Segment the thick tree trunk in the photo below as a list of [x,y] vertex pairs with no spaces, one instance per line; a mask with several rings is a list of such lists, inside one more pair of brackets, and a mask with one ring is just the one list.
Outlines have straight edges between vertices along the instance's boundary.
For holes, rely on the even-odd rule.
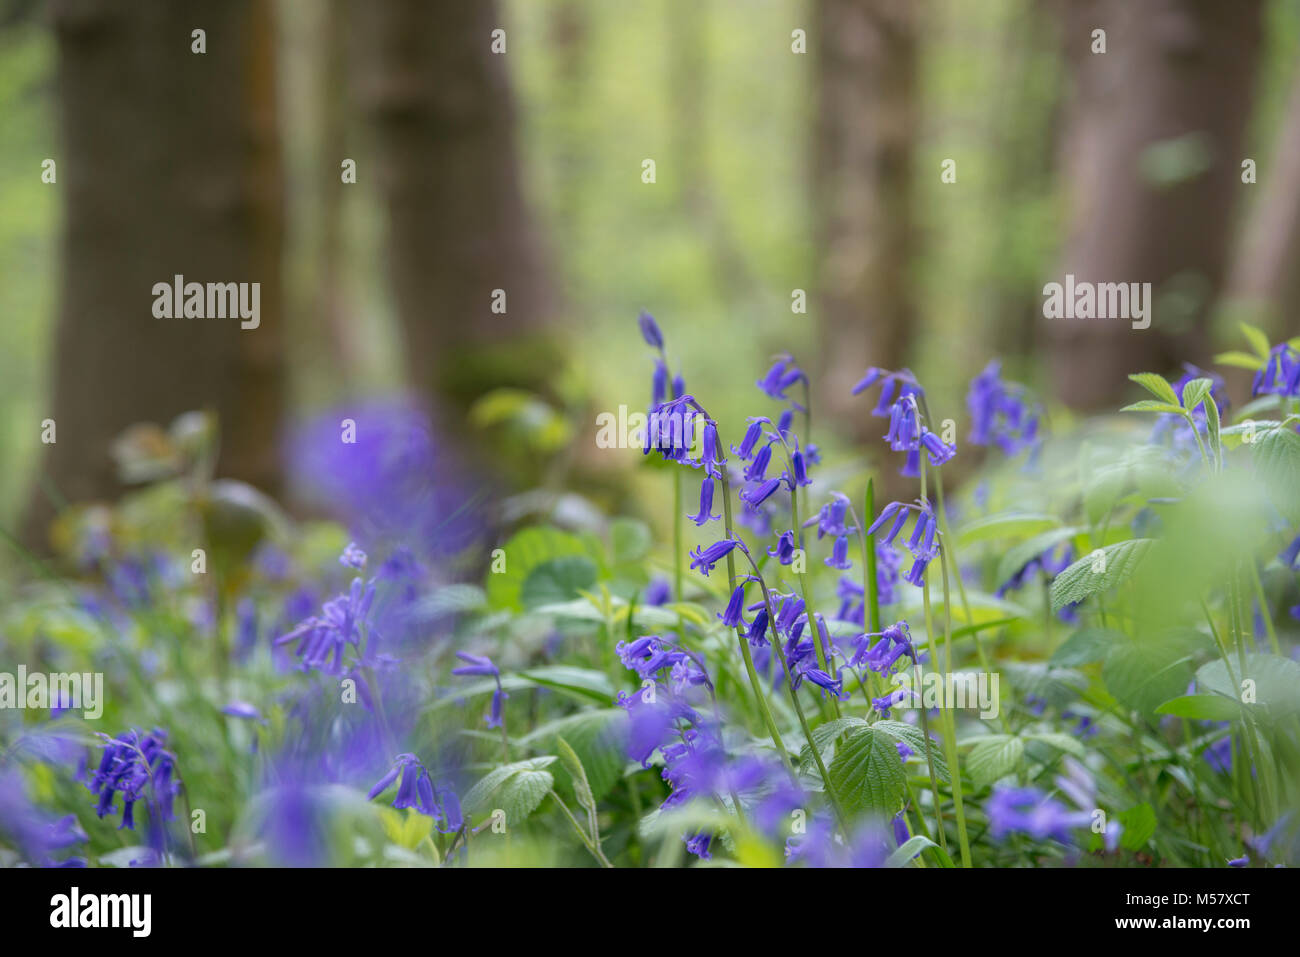
[[848,397],[849,389],[869,365],[895,369],[905,364],[915,318],[915,295],[909,272],[914,251],[913,160],[919,114],[917,82],[918,26],[922,11],[916,0],[819,0],[814,38],[819,96],[814,150],[814,199],[819,267],[816,302],[820,317],[823,365],[819,406],[835,418],[861,406]]
[[[507,69],[519,38],[507,35],[505,53],[492,53],[492,31],[505,27],[496,2],[390,0],[355,7],[353,23],[359,46],[359,100],[376,136],[377,176],[387,209],[389,262],[397,313],[403,327],[410,378],[448,418],[457,418],[474,398],[498,384],[525,385],[550,371],[541,355],[548,302],[542,259],[521,188],[514,109]],[[492,312],[496,289],[505,291],[505,314]],[[362,159],[358,176],[368,175]]]
[[1300,331],[1300,238],[1300,76],[1298,72],[1287,109],[1269,160],[1257,160],[1257,190],[1250,216],[1233,260],[1225,293],[1226,300],[1243,318],[1263,326],[1277,337]]
[[[1115,0],[1066,0],[1063,21],[1064,43],[1074,85],[1064,142],[1069,228],[1056,282],[1073,273],[1077,282],[1151,282],[1154,299],[1150,329],[1135,329],[1124,319],[1044,319],[1057,391],[1066,404],[1082,410],[1111,409],[1133,390],[1125,377],[1132,371],[1168,371],[1181,360],[1206,361],[1206,319],[1224,279],[1234,211],[1243,194],[1239,175],[1246,121],[1250,114],[1261,35],[1262,0],[1153,0],[1139,4]],[[1106,30],[1106,53],[1091,53],[1094,29]]]
[[[58,163],[58,187],[66,195],[62,296],[57,324],[52,409],[58,435],[43,464],[44,478],[67,501],[111,497],[120,490],[109,451],[111,440],[132,422],[149,421],[165,425],[180,412],[207,407],[218,413],[222,427],[220,472],[274,492],[278,484],[282,381],[280,248],[282,229],[280,162],[276,130],[273,22],[270,0],[197,0],[182,5],[168,0],[56,0],[51,4],[59,54],[63,147]],[[155,319],[152,287],[179,274],[186,282],[260,282],[260,328],[243,330],[238,319]],[[27,538],[39,543],[52,510],[46,493],[37,491],[27,520]],[[205,29],[207,53],[191,53],[191,31]]]

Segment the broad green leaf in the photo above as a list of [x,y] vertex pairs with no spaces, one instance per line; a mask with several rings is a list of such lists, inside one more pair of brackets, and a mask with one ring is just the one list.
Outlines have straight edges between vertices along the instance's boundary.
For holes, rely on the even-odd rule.
[[1271,346],[1267,335],[1260,329],[1243,321],[1239,323],[1240,330],[1255,353],[1262,360],[1267,360],[1270,354]]
[[1172,386],[1164,377],[1154,373],[1138,373],[1127,376],[1130,380],[1140,385],[1162,402],[1175,407],[1180,411],[1179,398]]
[[530,570],[521,588],[519,600],[525,609],[565,602],[573,599],[594,585],[597,577],[597,567],[589,557],[576,555],[553,559],[540,564]]
[[[486,589],[489,603],[493,608],[524,611],[522,596],[524,585],[533,569],[554,559],[572,557],[585,557],[599,565],[599,556],[593,553],[591,543],[583,538],[549,527],[525,528],[508,540],[502,550],[506,564],[504,571],[487,573]],[[563,601],[575,596],[566,594]]]
[[490,813],[498,808],[504,811],[508,825],[516,826],[524,821],[540,804],[554,784],[553,775],[545,769],[557,760],[554,756],[545,756],[513,763],[494,769],[476,783],[465,796],[463,803],[466,811],[473,813]]
[[1257,371],[1264,366],[1266,360],[1250,353],[1239,351],[1229,351],[1215,355],[1215,362],[1218,364]]
[[1196,673],[1197,688],[1264,711],[1276,719],[1300,713],[1300,662],[1270,654],[1252,653],[1245,656],[1244,671],[1234,655],[1230,674],[1222,659],[1213,661],[1202,666]]
[[1273,428],[1258,434],[1252,446],[1254,463],[1256,471],[1263,483],[1274,506],[1293,522],[1300,522],[1300,435],[1288,428]]
[[1126,639],[1123,634],[1112,630],[1101,628],[1084,628],[1074,633],[1058,648],[1051,658],[1051,664],[1069,667],[1102,661],[1114,643]]
[[1063,527],[1046,531],[1018,544],[1007,551],[999,562],[995,579],[999,585],[1006,582],[1029,562],[1049,550],[1072,538],[1082,530],[1075,527]]
[[981,517],[959,529],[957,533],[959,544],[964,545],[993,539],[1018,538],[1036,534],[1060,526],[1060,521],[1054,516],[1042,513],[1012,512]]
[[1014,772],[1019,766],[1024,756],[1024,741],[1018,737],[1010,735],[992,735],[984,739],[978,739],[965,761],[965,768],[972,778],[977,788],[982,788]]
[[612,703],[615,697],[615,691],[607,675],[602,672],[593,670],[561,665],[534,668],[519,672],[519,677],[537,684],[561,690],[608,705]]
[[561,738],[570,746],[582,764],[595,800],[601,799],[619,779],[626,760],[625,741],[627,722],[626,712],[616,707],[582,711],[541,725],[519,741],[526,746],[547,750],[561,751],[557,743]]
[[886,860],[884,864],[884,868],[896,868],[903,867],[917,857],[928,848],[938,849],[939,845],[922,835],[914,835],[897,848]]
[[649,553],[652,542],[652,535],[650,529],[643,521],[621,517],[613,520],[610,529],[614,564],[623,564],[639,562]]
[[868,810],[891,816],[901,808],[906,790],[906,776],[893,737],[870,727],[857,728],[839,748],[828,770],[830,784],[848,812]]
[[1107,656],[1101,674],[1108,691],[1126,707],[1148,715],[1153,714],[1160,705],[1184,693],[1191,681],[1194,673],[1190,657],[1184,648],[1174,642],[1160,641],[1116,643]]
[[1120,412],[1149,412],[1181,415],[1184,411],[1181,405],[1153,400],[1141,400],[1121,407]]
[[[923,763],[925,759],[925,736],[922,728],[899,721],[883,720],[871,725],[878,731],[894,738],[896,742],[905,743]],[[950,773],[941,749],[937,741],[931,740],[930,759],[933,763],[936,777],[941,781],[946,782],[950,781]]]
[[1209,396],[1213,385],[1212,380],[1203,377],[1190,380],[1184,385],[1182,399],[1182,406],[1189,414]]
[[1129,578],[1153,542],[1149,539],[1134,539],[1104,547],[1100,550],[1103,554],[1099,556],[1094,553],[1085,556],[1069,566],[1055,578],[1051,586],[1052,610],[1057,611],[1067,605],[1109,590]]
[[1233,720],[1241,718],[1241,708],[1236,699],[1214,694],[1195,694],[1176,697],[1160,705],[1156,710],[1156,714],[1167,715],[1198,720],[1215,721]]

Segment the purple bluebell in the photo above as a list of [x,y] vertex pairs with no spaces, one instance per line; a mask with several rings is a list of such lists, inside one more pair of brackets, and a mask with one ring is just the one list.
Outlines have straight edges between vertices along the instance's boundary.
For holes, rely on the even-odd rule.
[[797,547],[793,530],[788,530],[782,533],[775,548],[768,548],[767,554],[778,559],[780,565],[790,565],[793,560],[794,553]]
[[832,550],[832,555],[823,560],[827,566],[841,570],[846,570],[852,567],[852,562],[847,558],[849,540],[847,536],[840,536],[836,540]]
[[654,318],[648,312],[642,311],[638,317],[638,322],[641,333],[646,343],[652,347],[660,350],[664,349],[664,340],[661,332]]
[[115,796],[121,792],[123,799],[122,821],[118,828],[134,829],[133,808],[138,801],[145,800],[157,816],[151,826],[159,826],[160,822],[174,820],[173,803],[181,784],[175,776],[175,756],[165,749],[167,733],[159,728],[146,735],[135,729],[129,729],[115,739],[103,734],[98,735],[105,743],[104,752],[97,770],[86,785],[97,796],[96,813],[101,818],[114,811]]
[[1255,374],[1252,385],[1252,398],[1267,394],[1294,397],[1300,395],[1300,353],[1288,343],[1281,343],[1271,349],[1265,365]]
[[748,555],[748,550],[744,543],[737,539],[723,539],[706,547],[698,547],[690,552],[692,560],[690,564],[691,568],[699,571],[706,576],[713,570],[717,563],[727,556],[734,549],[738,547]]
[[508,696],[503,690],[501,682],[499,669],[489,658],[457,650],[456,657],[467,663],[452,669],[451,674],[458,676],[480,676],[495,678],[496,689],[493,694],[490,711],[487,720],[487,728],[501,728],[503,703]]
[[731,596],[724,611],[716,616],[723,621],[723,625],[729,628],[734,628],[743,624],[742,612],[744,605],[744,583],[736,587]]
[[345,548],[339,559],[340,563],[346,566],[359,570],[363,568],[367,561],[367,554],[354,542],[350,542]]
[[732,452],[738,456],[741,460],[748,461],[751,456],[758,441],[763,435],[763,425],[769,421],[765,418],[759,417],[751,417],[748,421],[750,423],[739,447],[732,445]]
[[781,479],[769,479],[753,485],[742,491],[739,496],[751,509],[759,506],[774,494],[781,485]]
[[696,515],[687,515],[696,525],[701,527],[709,521],[718,519],[722,516],[711,513],[714,495],[714,480],[712,476],[706,475],[701,484],[699,507]]

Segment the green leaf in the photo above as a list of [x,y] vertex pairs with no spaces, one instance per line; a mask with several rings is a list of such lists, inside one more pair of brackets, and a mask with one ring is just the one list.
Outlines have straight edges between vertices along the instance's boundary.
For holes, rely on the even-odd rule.
[[570,775],[575,798],[580,806],[589,811],[594,812],[596,808],[596,800],[582,763],[574,750],[563,737],[556,737],[557,752],[561,762]]
[[1021,538],[1055,528],[1060,525],[1060,521],[1054,516],[1042,513],[1008,512],[979,518],[957,531],[959,544],[966,545],[985,540],[1008,538]]
[[966,759],[965,766],[977,788],[982,788],[1014,772],[1019,766],[1024,756],[1024,743],[1021,738],[1010,735],[992,735],[985,738],[975,739],[977,742]]
[[1102,661],[1114,643],[1126,639],[1123,634],[1109,629],[1099,628],[1084,628],[1074,633],[1060,645],[1050,659],[1052,665],[1068,667]]
[[1243,321],[1238,324],[1241,331],[1256,354],[1263,360],[1267,360],[1270,355],[1271,345],[1267,335],[1261,330]]
[[1150,804],[1144,803],[1120,813],[1118,820],[1122,828],[1120,843],[1124,849],[1135,852],[1141,850],[1155,833],[1157,822],[1156,815]]
[[877,731],[873,725],[856,729],[839,748],[828,771],[830,784],[848,812],[871,810],[884,815],[892,815],[901,808],[906,788],[906,775],[892,736]]
[[1127,376],[1130,380],[1140,385],[1163,403],[1177,407],[1181,410],[1178,396],[1173,388],[1165,378],[1155,373],[1138,373]]
[[611,524],[611,538],[614,564],[629,564],[639,562],[648,555],[652,544],[652,536],[650,528],[641,520],[621,517],[613,520]]
[[1151,641],[1140,644],[1135,642],[1117,643],[1108,654],[1103,666],[1102,677],[1108,691],[1126,707],[1148,715],[1153,714],[1160,705],[1184,693],[1193,677],[1191,658],[1179,644],[1165,641]]
[[525,746],[561,752],[558,741],[563,740],[570,746],[582,764],[594,798],[598,800],[605,796],[618,780],[626,763],[625,752],[626,712],[616,707],[583,711],[543,724],[518,741]]
[[1215,356],[1214,361],[1218,364],[1258,371],[1264,366],[1267,358],[1261,358],[1249,353],[1238,351],[1228,351]]
[[1046,744],[1056,749],[1073,755],[1080,758],[1085,757],[1085,750],[1079,739],[1067,733],[1053,732],[1029,732],[1022,735],[1025,740],[1039,742]]
[[584,556],[567,556],[543,562],[530,570],[520,590],[520,601],[525,609],[570,601],[594,585],[597,577],[597,567],[591,559]]
[[[1222,660],[1213,661],[1202,666],[1196,673],[1198,688],[1263,711],[1275,718],[1282,718],[1300,713],[1300,662],[1273,654],[1253,653],[1246,655],[1244,669],[1233,656],[1231,675]],[[1254,700],[1242,702],[1246,690],[1251,690]],[[1253,687],[1243,686],[1245,681],[1253,682]],[[1237,682],[1232,681],[1232,676],[1236,676]]]
[[519,677],[537,684],[565,691],[574,695],[596,701],[606,705],[611,704],[615,697],[615,691],[607,675],[602,672],[593,670],[561,665],[532,668],[518,673]]
[[1045,552],[1056,547],[1062,542],[1070,539],[1081,531],[1075,527],[1063,527],[1046,531],[1018,544],[1007,551],[999,562],[995,579],[1000,584],[1006,582],[1029,562]]
[[906,865],[928,848],[940,850],[939,845],[922,835],[914,835],[897,848],[886,860],[883,866],[887,868],[898,868]]
[[1185,410],[1181,405],[1150,400],[1140,400],[1120,408],[1120,412],[1145,412],[1162,413],[1182,415]]
[[472,813],[491,812],[498,808],[504,811],[508,825],[516,826],[524,821],[539,805],[553,787],[554,781],[552,774],[546,770],[557,759],[553,756],[544,756],[501,766],[490,772],[474,785],[466,795],[463,802],[466,810]]
[[[1105,557],[1102,561],[1093,553],[1085,556],[1068,567],[1055,578],[1051,586],[1052,609],[1057,612],[1065,605],[1080,601],[1099,593],[1107,591],[1126,580],[1131,576],[1153,542],[1149,539],[1134,539],[1104,547],[1101,551]],[[1101,570],[1094,571],[1094,566]]]
[[1217,721],[1240,719],[1241,715],[1240,705],[1235,699],[1213,694],[1195,694],[1176,697],[1160,705],[1156,710],[1157,714],[1174,716],[1198,720]]
[[[578,556],[585,557],[599,565],[599,556],[593,553],[591,544],[582,538],[553,528],[535,527],[522,530],[507,541],[503,549],[506,564],[504,571],[487,574],[486,589],[489,604],[496,609],[524,610],[522,595],[525,583],[533,569],[554,559]],[[575,597],[567,594],[563,600]]]
[[1212,380],[1205,378],[1195,378],[1185,383],[1182,396],[1182,406],[1189,414],[1210,395],[1213,384]]
[[1278,427],[1258,433],[1255,441],[1252,445],[1255,468],[1267,491],[1269,498],[1282,514],[1293,522],[1300,522],[1300,494],[1296,491],[1300,483],[1300,435],[1287,428]]
[[[871,726],[878,731],[891,736],[897,742],[905,743],[923,762],[925,759],[925,736],[922,728],[899,721],[881,720]],[[931,739],[931,752],[930,757],[933,762],[936,777],[942,782],[949,782],[951,778],[950,773],[939,744]]]

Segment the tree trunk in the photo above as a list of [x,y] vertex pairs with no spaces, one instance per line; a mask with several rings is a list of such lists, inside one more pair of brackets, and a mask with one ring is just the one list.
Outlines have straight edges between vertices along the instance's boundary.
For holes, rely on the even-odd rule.
[[[164,424],[186,410],[210,408],[221,417],[221,474],[245,480],[269,492],[277,491],[282,393],[281,281],[282,189],[276,125],[273,19],[270,0],[196,0],[182,5],[166,0],[54,0],[52,10],[59,55],[62,142],[57,183],[66,195],[62,290],[54,353],[52,412],[58,440],[46,450],[43,481],[68,501],[113,497],[120,489],[109,452],[112,439],[133,422]],[[155,319],[153,286],[179,274],[188,282],[260,282],[260,327],[244,330],[237,319]],[[38,490],[27,518],[27,540],[39,543],[51,513],[50,496]],[[191,30],[206,30],[206,53],[191,53]]]
[[849,398],[849,389],[869,365],[895,370],[906,363],[915,317],[915,295],[909,273],[914,253],[913,159],[918,123],[917,59],[920,6],[915,0],[819,0],[814,38],[819,93],[814,150],[814,200],[819,268],[817,292],[823,358],[818,407],[834,417],[849,414],[869,432],[877,432],[861,415],[860,401]]
[[[527,385],[554,370],[544,351],[548,298],[540,251],[522,194],[508,66],[518,37],[507,35],[505,53],[492,53],[493,31],[505,27],[496,2],[388,0],[354,8],[353,23],[359,46],[359,100],[375,135],[378,183],[387,208],[389,261],[397,314],[403,328],[410,379],[447,418],[457,421],[474,398],[497,385]],[[492,312],[497,289],[505,292],[505,314]],[[358,176],[367,176],[365,160],[360,159]]]
[[[1262,0],[1155,0],[1137,4],[1120,0],[1066,1],[1063,19],[1064,43],[1074,85],[1064,140],[1069,229],[1056,283],[1072,273],[1077,282],[1152,283],[1151,326],[1137,330],[1125,319],[1044,319],[1058,395],[1070,406],[1087,411],[1112,409],[1134,390],[1126,376],[1135,371],[1168,371],[1181,360],[1207,361],[1206,320],[1224,279],[1234,210],[1243,193],[1239,174],[1246,121],[1250,115],[1261,36]],[[1106,53],[1091,53],[1094,29],[1106,30]]]

